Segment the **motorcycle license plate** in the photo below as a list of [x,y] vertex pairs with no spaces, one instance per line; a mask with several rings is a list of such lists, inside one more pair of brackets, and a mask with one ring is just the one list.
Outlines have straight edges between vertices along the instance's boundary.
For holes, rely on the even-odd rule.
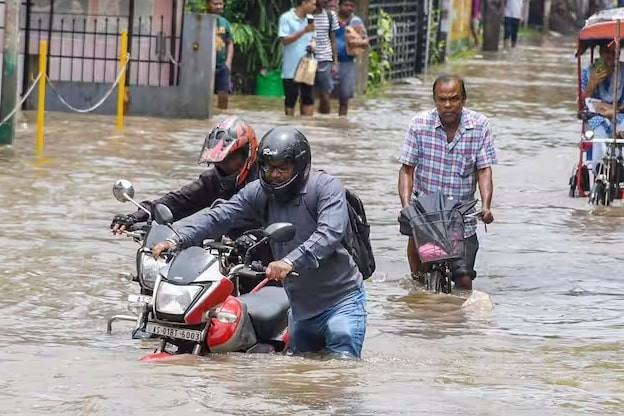
[[127,299],[129,303],[140,303],[151,304],[152,302],[152,296],[146,295],[128,295],[128,299]]
[[153,323],[147,323],[146,328],[146,332],[167,337],[191,341],[200,342],[201,340],[201,331],[197,330],[193,330],[180,328],[170,327]]

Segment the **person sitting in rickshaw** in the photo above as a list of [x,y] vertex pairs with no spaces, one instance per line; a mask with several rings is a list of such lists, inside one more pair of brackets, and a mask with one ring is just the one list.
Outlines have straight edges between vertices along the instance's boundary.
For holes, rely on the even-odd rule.
[[[615,41],[606,41],[598,46],[600,57],[582,71],[581,80],[581,85],[584,97],[599,100],[593,102],[594,111],[600,114],[589,119],[589,126],[593,130],[595,138],[607,138],[612,137],[612,126],[614,89],[615,49]],[[617,90],[618,103],[617,130],[624,130],[624,82],[624,63],[619,63]],[[598,173],[597,167],[606,151],[606,143],[594,143],[592,147],[591,156],[593,171]]]

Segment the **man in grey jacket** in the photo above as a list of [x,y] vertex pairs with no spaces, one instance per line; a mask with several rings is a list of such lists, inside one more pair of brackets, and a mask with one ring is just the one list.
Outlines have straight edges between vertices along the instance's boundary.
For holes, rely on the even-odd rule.
[[[261,140],[258,150],[259,180],[252,182],[228,201],[199,216],[190,224],[179,230],[181,239],[162,243],[153,248],[153,254],[157,258],[162,251],[177,246],[181,248],[200,244],[205,238],[217,238],[242,221],[257,221],[265,225],[278,222],[291,222],[296,228],[295,238],[287,242],[272,242],[271,247],[276,259],[267,266],[266,274],[269,279],[283,281],[291,304],[291,313],[289,321],[290,348],[294,353],[317,352],[325,349],[328,353],[359,358],[366,330],[366,295],[361,274],[354,260],[341,242],[349,226],[348,208],[344,188],[339,180],[324,172],[311,172],[311,150],[306,137],[297,129],[285,126],[272,129]],[[310,202],[304,197],[307,192],[316,197]],[[293,278],[287,277],[292,270],[300,275]]]

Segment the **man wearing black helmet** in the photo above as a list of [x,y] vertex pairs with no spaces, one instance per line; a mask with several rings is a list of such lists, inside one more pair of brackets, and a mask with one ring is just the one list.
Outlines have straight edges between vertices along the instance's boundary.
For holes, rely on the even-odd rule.
[[[251,183],[229,200],[209,212],[200,214],[192,223],[178,230],[181,238],[176,241],[167,241],[154,246],[153,254],[156,258],[165,250],[177,246],[181,248],[200,244],[204,239],[219,236],[241,221],[258,221],[265,225],[278,222],[292,222],[296,230],[294,238],[287,242],[272,242],[271,247],[276,259],[268,265],[266,273],[270,279],[283,281],[292,308],[289,323],[290,348],[294,353],[317,352],[325,349],[328,353],[360,358],[366,327],[366,295],[361,274],[353,259],[342,243],[349,221],[345,189],[339,180],[324,172],[311,172],[311,150],[306,137],[297,129],[285,126],[272,129],[261,139],[258,150],[258,162],[260,170],[260,179]],[[307,192],[315,196],[314,201],[307,201],[304,197]],[[294,278],[287,277],[292,270],[300,275]]]
[[[253,128],[243,120],[234,116],[230,116],[216,125],[206,137],[198,160],[198,164],[208,164],[208,167],[197,179],[178,190],[170,192],[158,199],[151,201],[144,201],[140,203],[152,213],[155,205],[161,203],[167,206],[173,214],[174,222],[184,218],[212,205],[216,199],[229,199],[244,186],[259,177],[256,163],[257,149],[257,140]],[[127,228],[138,222],[148,221],[148,214],[142,210],[138,210],[131,214],[119,214],[114,217],[110,227],[114,234],[120,234]]]

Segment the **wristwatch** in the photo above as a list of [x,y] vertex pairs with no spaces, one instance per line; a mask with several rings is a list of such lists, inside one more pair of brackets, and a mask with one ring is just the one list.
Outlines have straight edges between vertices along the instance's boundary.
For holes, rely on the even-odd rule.
[[292,267],[293,269],[294,267],[293,262],[289,259],[287,258],[283,258],[282,261],[286,263]]
[[171,239],[166,239],[165,242],[169,242],[172,245],[171,248],[175,248],[176,247],[178,243],[175,240]]

